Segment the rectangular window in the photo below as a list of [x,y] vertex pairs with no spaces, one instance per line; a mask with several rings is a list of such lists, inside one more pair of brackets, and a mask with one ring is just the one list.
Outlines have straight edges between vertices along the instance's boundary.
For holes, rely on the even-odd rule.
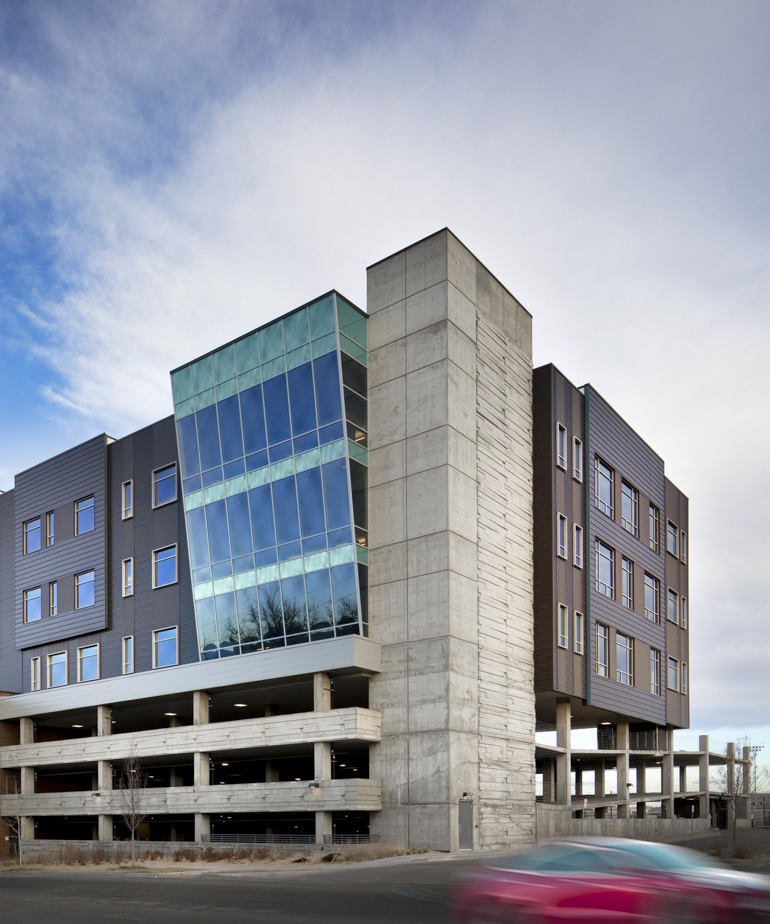
[[650,692],[654,695],[660,695],[661,689],[661,654],[659,650],[652,648],[650,650]]
[[633,610],[634,606],[633,594],[634,576],[634,566],[632,561],[622,556],[622,605],[627,608]]
[[679,620],[678,605],[678,596],[676,592],[670,589],[669,588],[668,593],[667,617],[669,621],[678,624]]
[[623,528],[635,536],[638,536],[638,494],[637,490],[623,480],[622,487],[621,522]]
[[176,463],[165,467],[153,472],[153,507],[157,507],[171,502],[176,500],[177,494]]
[[133,570],[134,562],[133,558],[123,560],[122,565],[122,594],[124,597],[133,595],[134,590],[133,585]]
[[568,647],[568,608],[562,604],[558,604],[558,643],[559,647],[566,648]]
[[597,539],[595,549],[596,587],[597,591],[602,594],[614,599],[614,550],[604,544],[601,540]]
[[53,617],[58,615],[58,582],[54,581],[49,584],[49,616]]
[[567,430],[561,423],[557,423],[556,428],[556,464],[563,469],[567,469]]
[[41,519],[38,517],[23,523],[23,554],[28,554],[41,549]]
[[679,691],[679,661],[670,657],[668,659],[668,681],[667,685],[670,690]]
[[688,666],[686,662],[681,662],[680,679],[680,692],[684,695],[686,695],[688,691]]
[[688,603],[686,597],[680,597],[680,626],[683,628],[687,628],[688,622]]
[[575,652],[582,655],[584,652],[584,644],[585,622],[583,613],[575,611],[574,616],[574,648]]
[[573,537],[573,557],[574,563],[578,568],[583,568],[584,562],[584,548],[583,529],[579,524],[574,524]]
[[645,574],[645,615],[651,622],[660,623],[660,583],[658,579],[648,574]]
[[127,636],[122,639],[122,670],[123,674],[129,674],[134,672],[134,636]]
[[573,477],[582,483],[583,477],[583,446],[582,441],[575,437],[573,441]]
[[40,657],[32,657],[30,663],[30,687],[32,691],[37,691],[41,689],[41,661]]
[[47,684],[49,688],[54,687],[62,686],[67,684],[67,651],[47,655]]
[[134,513],[133,496],[133,481],[129,480],[122,484],[122,518],[127,519],[133,517]]
[[675,556],[678,556],[678,529],[676,525],[670,521],[667,522],[667,551]]
[[616,639],[616,678],[618,682],[631,686],[634,684],[633,669],[633,656],[634,640],[617,632]]
[[99,679],[99,645],[92,645],[78,649],[78,682],[84,682]]
[[557,529],[557,553],[561,558],[566,558],[568,553],[568,549],[567,545],[568,541],[567,537],[568,531],[568,522],[566,517],[562,514],[558,514]]
[[46,545],[50,547],[54,545],[55,541],[55,513],[53,511],[46,513]]
[[595,458],[595,496],[596,506],[610,517],[614,516],[614,491],[613,487],[614,477],[614,473],[612,469],[598,457]]
[[650,503],[649,510],[649,541],[650,547],[654,552],[658,553],[660,549],[659,544],[660,514],[659,509]]
[[94,605],[95,599],[95,572],[92,570],[75,575],[75,605],[76,609],[82,608]]
[[176,665],[178,662],[178,632],[177,627],[171,627],[153,632],[153,667],[156,668]]
[[686,532],[682,530],[680,533],[680,558],[683,563],[687,563],[687,536]]
[[92,496],[80,500],[75,503],[75,534],[79,535],[94,529],[95,525],[95,498]]
[[23,614],[24,622],[31,622],[40,620],[42,615],[41,608],[41,587],[25,590],[23,593]]
[[177,581],[177,546],[175,545],[164,549],[153,551],[153,587],[156,588],[176,583]]
[[597,623],[596,632],[597,630],[597,675],[607,677],[609,665],[608,659],[609,643],[609,630],[607,626]]

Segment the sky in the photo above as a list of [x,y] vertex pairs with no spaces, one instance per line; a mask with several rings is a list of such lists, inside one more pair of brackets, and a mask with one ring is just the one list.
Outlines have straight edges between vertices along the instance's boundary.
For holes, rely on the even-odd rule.
[[117,438],[172,412],[168,370],[333,288],[365,308],[366,266],[444,227],[449,227],[533,314],[535,364],[552,362],[577,385],[590,382],[666,461],[666,474],[690,497],[691,726],[719,743],[746,735],[770,757],[770,634],[767,630],[770,494],[757,488],[767,479],[770,312],[770,54],[770,5],[764,0],[435,0],[162,0],[109,3],[82,0],[0,0],[0,438],[0,489],[12,489],[14,474],[103,431]]

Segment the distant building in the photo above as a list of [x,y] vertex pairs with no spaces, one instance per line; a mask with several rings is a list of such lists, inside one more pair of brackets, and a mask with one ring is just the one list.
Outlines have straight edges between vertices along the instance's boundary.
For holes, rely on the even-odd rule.
[[[18,809],[24,839],[125,838],[117,785],[125,758],[138,757],[148,777],[147,817],[139,836],[152,840],[331,839],[377,836],[395,843],[441,849],[504,847],[534,841],[538,800],[563,814],[583,804],[569,729],[598,725],[602,769],[616,761],[618,780],[664,751],[672,762],[671,730],[688,725],[687,499],[666,479],[663,462],[589,385],[578,390],[551,365],[532,370],[531,315],[449,231],[442,231],[368,268],[367,314],[333,291],[171,372],[174,415],[118,440],[101,435],[17,475],[13,489],[0,496],[0,690],[0,769],[21,795],[0,797],[2,814]],[[675,815],[673,768],[661,784],[662,814]],[[535,730],[557,729],[557,746],[536,746]],[[637,770],[636,816],[648,800]],[[614,801],[622,818],[632,799],[624,789]],[[601,819],[608,798],[594,800]]]

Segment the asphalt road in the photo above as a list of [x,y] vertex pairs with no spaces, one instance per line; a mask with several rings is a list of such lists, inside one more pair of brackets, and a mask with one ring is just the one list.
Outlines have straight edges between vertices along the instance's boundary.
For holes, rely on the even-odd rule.
[[119,874],[67,874],[20,872],[5,872],[0,875],[0,920],[5,924],[73,924],[118,922],[208,924],[254,922],[261,924],[319,924],[327,921],[336,924],[386,924],[431,924],[448,921],[446,902],[453,878],[472,861],[453,858],[437,858],[304,871],[282,870],[254,873],[215,874],[175,872],[161,875],[135,873]]

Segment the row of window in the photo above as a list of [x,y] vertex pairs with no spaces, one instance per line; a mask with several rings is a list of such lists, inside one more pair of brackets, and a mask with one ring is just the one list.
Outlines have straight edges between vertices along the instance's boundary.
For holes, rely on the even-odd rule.
[[[556,428],[556,464],[566,471],[569,465],[568,454],[568,436],[566,427],[557,421]],[[574,437],[572,443],[572,474],[574,479],[580,482],[583,480],[583,443],[579,438]]]
[[[23,522],[23,554],[29,554],[42,549],[44,540],[46,548],[55,545],[55,511],[49,511],[44,518],[36,517]],[[73,507],[74,527],[75,536],[94,530],[95,522],[94,515],[95,503],[93,495],[75,502]],[[45,526],[45,536],[43,532],[43,526]]]
[[[159,507],[177,500],[177,467],[175,462],[152,472],[152,504],[153,508]],[[133,518],[135,509],[134,496],[134,483],[132,479],[122,483],[121,499],[123,520]]]
[[[152,552],[152,585],[153,589],[177,583],[178,578],[178,549],[177,544]],[[122,572],[121,576],[122,590],[122,596],[126,597],[134,594],[135,583],[134,578],[134,557],[122,560]]]
[[[568,556],[568,543],[569,527],[567,517],[560,513],[557,516],[557,555],[567,560]],[[583,527],[576,523],[573,526],[573,562],[576,567],[583,568],[584,560],[584,534]]]
[[[616,631],[615,681],[631,686],[635,686],[634,669],[634,650],[635,640]],[[687,695],[688,690],[688,664],[669,656],[668,664],[667,689]],[[609,627],[600,623],[596,623],[597,675],[609,678]],[[650,694],[660,695],[662,688],[661,676],[662,658],[660,650],[650,647]]]
[[[569,613],[568,606],[559,603],[557,611],[557,622],[558,646],[565,649],[569,647],[568,633]],[[583,613],[575,611],[573,615],[573,641],[575,653],[582,655],[584,651],[585,627],[585,618]]]
[[[153,669],[176,665],[179,659],[178,652],[178,626],[153,631]],[[95,644],[77,648],[77,683],[100,679],[100,644]],[[46,668],[46,688],[52,688],[68,685],[68,651],[62,651],[47,655],[45,664]],[[134,672],[134,635],[122,638],[122,673],[127,674]],[[30,660],[30,684],[32,692],[42,689],[42,657],[36,656]]]

